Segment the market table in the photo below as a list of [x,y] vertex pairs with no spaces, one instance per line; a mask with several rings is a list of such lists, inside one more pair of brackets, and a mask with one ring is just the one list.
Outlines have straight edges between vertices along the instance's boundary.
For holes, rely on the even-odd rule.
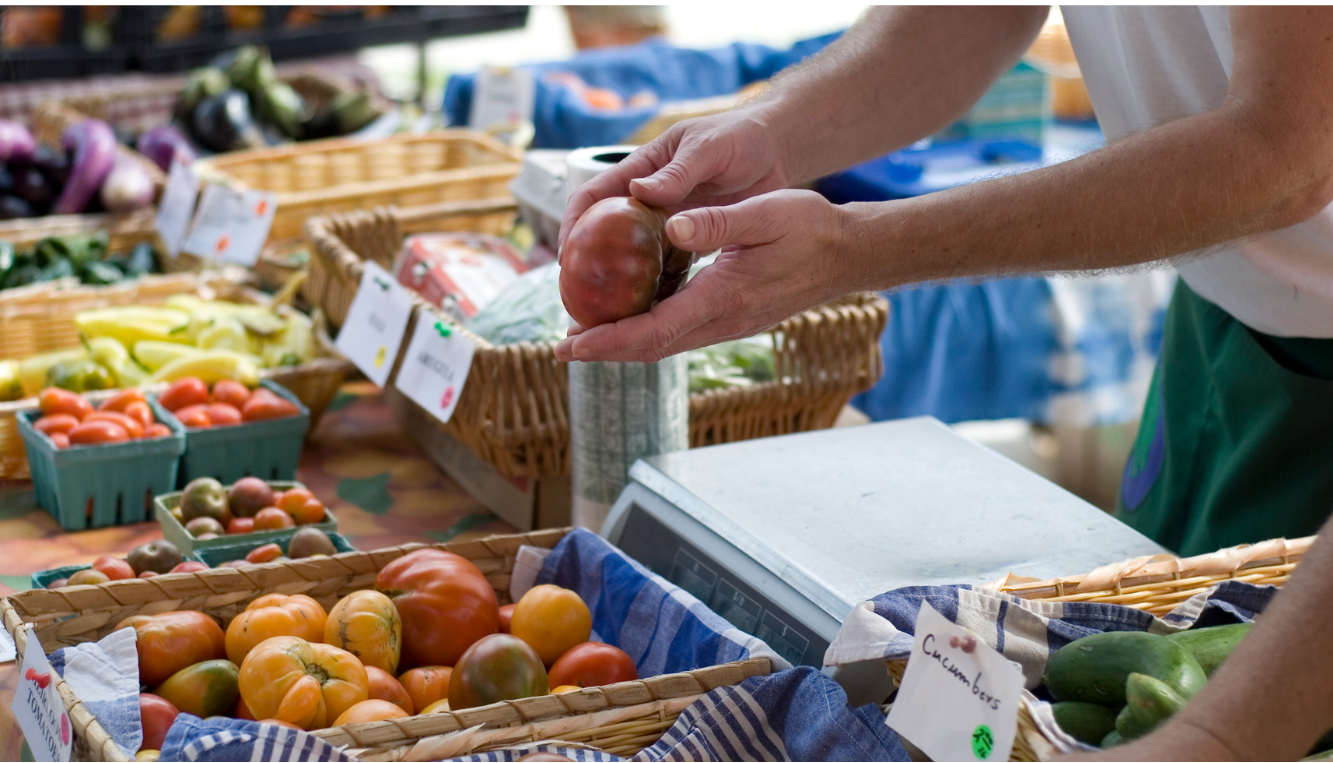
[[[495,517],[424,457],[401,431],[373,385],[364,382],[346,385],[307,443],[297,477],[336,513],[340,531],[359,549],[366,550],[415,542],[433,543],[516,530]],[[29,588],[30,573],[65,565],[89,562],[104,554],[123,554],[140,544],[162,536],[157,522],[64,534],[48,514],[36,507],[29,489],[13,486],[0,491],[0,596]],[[0,760],[33,760],[12,717],[11,705],[19,673],[12,662],[0,666]]]

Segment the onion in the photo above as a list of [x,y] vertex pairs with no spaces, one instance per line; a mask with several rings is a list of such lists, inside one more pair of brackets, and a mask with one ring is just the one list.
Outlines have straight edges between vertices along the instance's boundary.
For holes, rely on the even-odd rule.
[[21,124],[12,121],[0,120],[0,162],[9,161],[26,161],[31,159],[36,147],[36,142],[29,130]]
[[127,212],[149,206],[153,201],[155,189],[152,181],[144,169],[136,160],[121,156],[117,156],[113,167],[102,184],[100,193],[102,201],[107,210],[113,212]]
[[74,152],[73,165],[69,179],[52,210],[53,214],[75,214],[83,212],[111,170],[115,156],[117,143],[113,131],[104,121],[89,119],[72,126],[66,130],[61,140],[62,147]]

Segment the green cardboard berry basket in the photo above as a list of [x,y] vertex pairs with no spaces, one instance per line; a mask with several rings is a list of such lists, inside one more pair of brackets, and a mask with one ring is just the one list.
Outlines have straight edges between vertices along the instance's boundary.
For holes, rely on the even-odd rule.
[[[323,522],[279,530],[258,531],[246,534],[226,535],[213,539],[197,540],[171,512],[180,504],[182,492],[176,491],[157,496],[155,500],[155,515],[162,528],[163,536],[180,550],[183,558],[192,559],[195,552],[202,549],[251,544],[251,548],[268,543],[285,543],[302,527],[314,527],[331,534],[337,531],[337,521],[331,510],[326,508]],[[268,480],[268,484],[277,492],[305,486],[299,482]]]
[[248,475],[267,480],[294,480],[303,444],[310,421],[310,410],[288,389],[266,378],[260,384],[296,406],[298,415],[285,418],[204,429],[186,429],[186,444],[175,487],[182,488],[195,478],[210,476],[228,484]]
[[[199,547],[189,555],[188,560],[203,562],[213,569],[226,562],[244,559],[246,555],[255,549],[267,544],[276,542],[281,547],[283,554],[287,554],[291,539],[294,535],[276,541],[269,539],[253,539],[254,534],[234,536],[239,539],[246,539],[230,545]],[[338,554],[352,552],[357,550],[346,537],[336,532],[326,532]]]
[[63,578],[67,578],[79,571],[92,568],[90,564],[82,564],[80,565],[71,565],[32,573],[30,577],[32,588],[37,589],[46,589],[51,583]]
[[54,517],[64,530],[72,531],[142,522],[151,519],[154,496],[170,491],[176,484],[179,463],[186,447],[185,431],[178,421],[159,405],[154,395],[148,401],[156,419],[173,430],[170,436],[111,444],[87,445],[58,449],[48,437],[33,427],[33,422],[42,415],[39,410],[23,411],[16,418],[31,467],[33,483],[39,505]]

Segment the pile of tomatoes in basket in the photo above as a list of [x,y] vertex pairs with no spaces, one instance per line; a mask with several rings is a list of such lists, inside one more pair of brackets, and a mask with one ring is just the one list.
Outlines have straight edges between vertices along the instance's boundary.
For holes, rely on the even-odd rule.
[[49,387],[40,391],[39,404],[42,416],[33,423],[33,428],[46,435],[59,450],[75,446],[125,442],[131,440],[157,438],[172,434],[171,428],[157,421],[142,391],[135,389],[127,389],[104,401],[94,409],[90,402],[78,394],[55,387]]
[[172,383],[159,399],[161,405],[176,416],[183,426],[192,429],[208,428],[297,416],[298,408],[269,389],[261,387],[252,391],[240,382],[225,379],[215,382],[211,390],[204,381],[196,377],[184,377]]
[[474,563],[440,549],[421,549],[402,556],[380,569],[373,590],[351,591],[328,610],[308,595],[268,594],[255,599],[223,628],[207,613],[186,610],[130,617],[116,627],[136,629],[141,683],[149,689],[140,698],[145,731],[144,750],[159,749],[168,728],[179,711],[203,717],[230,716],[307,730],[454,710],[638,679],[633,659],[615,646],[590,642],[591,612],[576,592],[551,585],[534,586],[515,604],[500,606],[494,589]]

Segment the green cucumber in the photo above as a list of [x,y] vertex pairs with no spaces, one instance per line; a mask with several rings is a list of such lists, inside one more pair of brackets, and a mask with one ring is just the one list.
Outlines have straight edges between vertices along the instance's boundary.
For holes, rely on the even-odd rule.
[[1207,676],[1211,676],[1249,631],[1253,627],[1253,623],[1240,623],[1187,630],[1168,635],[1167,638],[1185,648],[1195,657]]
[[1183,698],[1191,697],[1205,684],[1206,677],[1198,662],[1188,650],[1164,636],[1140,632],[1107,632],[1084,637],[1064,646],[1051,655],[1046,667],[1045,682],[1053,697],[1059,701],[1080,701],[1118,707],[1126,702],[1125,686],[1130,674],[1141,673],[1161,680]]
[[1100,747],[1104,749],[1108,749],[1121,744],[1125,741],[1119,732],[1114,729],[1101,740]]
[[1115,730],[1116,711],[1106,706],[1087,702],[1060,702],[1052,705],[1053,716],[1061,729],[1080,741],[1095,746],[1109,733]]
[[[1165,683],[1153,677],[1137,673],[1129,675],[1126,686],[1127,703],[1125,710],[1133,716],[1135,729],[1140,731],[1139,735],[1150,732],[1185,706],[1187,700]],[[1117,726],[1117,730],[1127,739],[1136,738]]]

